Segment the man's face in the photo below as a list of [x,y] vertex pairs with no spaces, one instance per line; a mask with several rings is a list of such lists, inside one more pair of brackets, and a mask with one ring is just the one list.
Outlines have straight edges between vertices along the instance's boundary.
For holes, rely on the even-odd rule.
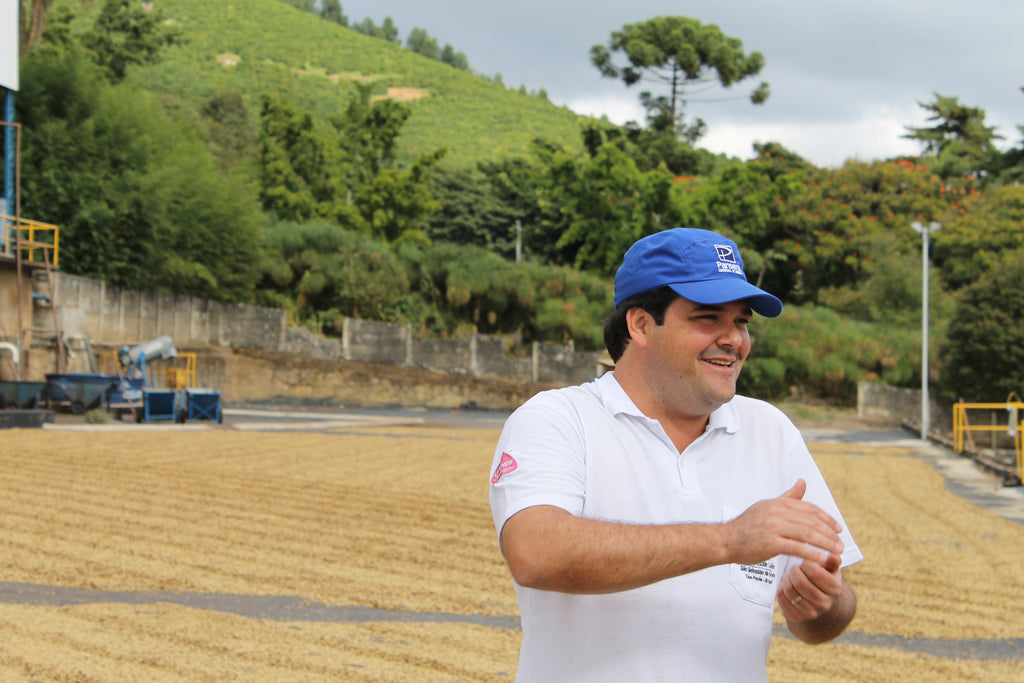
[[751,349],[748,325],[752,312],[746,300],[717,305],[702,305],[679,297],[667,308],[663,325],[651,325],[646,344],[645,373],[654,398],[667,411],[689,417],[705,416],[733,398],[741,368]]

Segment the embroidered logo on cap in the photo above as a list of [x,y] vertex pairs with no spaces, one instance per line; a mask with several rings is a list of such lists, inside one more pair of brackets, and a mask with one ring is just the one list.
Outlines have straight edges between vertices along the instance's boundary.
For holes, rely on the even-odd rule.
[[722,245],[716,244],[715,247],[717,253],[718,261],[717,265],[719,273],[729,273],[743,275],[742,268],[737,264],[736,257],[733,247],[729,245]]
[[519,467],[517,462],[508,452],[503,452],[501,455],[500,461],[493,474],[491,480],[491,484],[493,485],[497,484],[501,477],[516,470]]

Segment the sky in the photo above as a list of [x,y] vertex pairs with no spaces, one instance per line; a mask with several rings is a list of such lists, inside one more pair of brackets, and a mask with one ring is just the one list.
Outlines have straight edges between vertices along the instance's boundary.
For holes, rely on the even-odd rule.
[[[602,77],[588,58],[592,45],[608,43],[612,31],[659,16],[687,16],[719,27],[725,35],[741,40],[745,52],[761,52],[766,62],[760,74],[731,88],[726,101],[688,103],[686,117],[705,119],[708,132],[698,145],[719,153],[750,159],[755,142],[777,142],[818,166],[838,167],[849,159],[867,161],[921,153],[921,144],[901,138],[907,127],[931,125],[920,103],[934,102],[936,93],[986,111],[986,123],[1006,139],[996,142],[1003,149],[1019,145],[1022,137],[1016,126],[1024,123],[1024,40],[1024,2],[1017,0],[870,0],[836,3],[813,0],[720,0],[700,2],[689,0],[524,0],[497,3],[487,0],[340,0],[351,24],[370,17],[378,25],[390,15],[404,42],[412,28],[423,28],[439,42],[465,53],[473,70],[491,76],[500,73],[506,86],[546,92],[551,101],[582,114],[606,116],[615,123],[644,120],[638,93],[653,86],[626,86],[621,81]],[[751,105],[748,93],[761,81],[770,83],[772,95],[764,105]]]

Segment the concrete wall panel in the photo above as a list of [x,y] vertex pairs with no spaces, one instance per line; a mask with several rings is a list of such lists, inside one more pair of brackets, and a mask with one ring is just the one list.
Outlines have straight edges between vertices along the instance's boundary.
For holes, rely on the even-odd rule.
[[[431,371],[525,383],[536,381],[552,385],[578,384],[595,376],[597,353],[575,353],[571,346],[537,344],[529,358],[513,358],[507,353],[504,338],[474,334],[470,340],[412,340],[412,326],[346,318],[340,340],[313,334],[303,329],[288,329],[283,311],[151,291],[129,290],[87,278],[54,273],[56,296],[65,333],[86,336],[97,346],[117,347],[141,343],[162,335],[170,335],[178,348],[212,346],[286,352],[318,359],[351,361],[423,368]],[[55,328],[52,309],[42,302],[31,302],[31,291],[26,291],[25,315],[30,325],[42,328]],[[4,335],[18,326],[9,308],[17,308],[11,297],[17,280],[3,270]],[[37,272],[34,285],[40,293],[49,291],[45,272]]]
[[352,319],[345,319],[343,328],[345,357],[349,360],[405,365],[408,359],[411,340],[411,328],[406,325],[398,325],[381,322]]
[[472,362],[472,340],[447,340],[433,339],[413,342],[412,349],[413,365],[431,371],[465,375],[472,374],[471,368]]

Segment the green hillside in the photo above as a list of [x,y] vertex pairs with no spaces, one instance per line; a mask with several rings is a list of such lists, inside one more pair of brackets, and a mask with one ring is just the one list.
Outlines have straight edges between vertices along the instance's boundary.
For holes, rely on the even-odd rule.
[[184,42],[163,52],[160,64],[135,70],[130,79],[146,83],[146,87],[182,100],[188,108],[197,108],[206,98],[224,90],[242,92],[250,107],[251,119],[256,120],[259,94],[266,92],[283,95],[313,115],[319,125],[326,126],[328,117],[342,110],[354,91],[354,81],[372,82],[375,96],[392,96],[407,101],[413,110],[400,141],[400,157],[405,161],[442,146],[449,150],[446,164],[463,166],[485,158],[526,152],[537,136],[574,148],[580,148],[579,115],[538,97],[527,95],[408,51],[396,44],[372,38],[304,12],[277,0],[249,0],[235,3],[204,0],[158,0],[155,4],[182,33]]

